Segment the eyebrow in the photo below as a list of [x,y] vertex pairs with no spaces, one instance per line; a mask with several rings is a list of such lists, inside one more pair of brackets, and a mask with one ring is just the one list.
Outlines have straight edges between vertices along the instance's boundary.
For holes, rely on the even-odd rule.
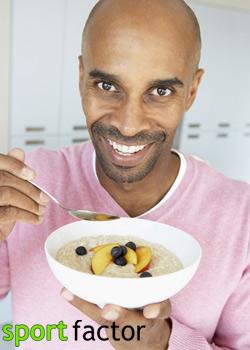
[[[115,83],[119,84],[120,82],[120,80],[118,76],[113,74],[110,74],[100,70],[96,69],[89,72],[89,76],[96,79],[96,78]],[[179,79],[176,76],[175,78],[159,79],[154,80],[149,83],[149,85],[152,87],[161,86],[173,86],[184,87],[184,83]]]

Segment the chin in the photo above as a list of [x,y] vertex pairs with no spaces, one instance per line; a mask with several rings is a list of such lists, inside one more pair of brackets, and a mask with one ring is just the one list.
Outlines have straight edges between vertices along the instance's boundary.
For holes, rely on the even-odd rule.
[[156,164],[157,160],[153,159],[139,166],[131,168],[123,167],[114,165],[104,161],[102,156],[102,159],[98,159],[102,170],[107,177],[116,183],[120,184],[129,183],[129,184],[133,183],[137,183],[145,179],[153,170]]

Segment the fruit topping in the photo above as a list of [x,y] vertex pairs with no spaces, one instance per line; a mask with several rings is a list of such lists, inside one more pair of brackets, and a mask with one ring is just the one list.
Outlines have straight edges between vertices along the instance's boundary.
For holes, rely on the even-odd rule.
[[[104,244],[96,246],[91,248],[90,251],[95,253],[106,246],[110,246],[110,243],[106,243],[108,244]],[[118,246],[120,244],[117,243],[115,243],[113,244]]]
[[128,263],[130,263],[134,265],[138,264],[137,263],[137,256],[135,251],[128,247],[127,248],[127,255],[126,253],[125,257]]
[[[134,242],[127,242],[125,246],[114,243],[103,244],[92,248],[89,250],[94,253],[92,259],[91,265],[93,273],[100,276],[111,262],[119,266],[124,266],[128,264],[133,264],[135,267],[135,272],[141,274],[140,277],[151,277],[150,273],[146,271],[149,267],[152,257],[152,252],[150,248],[145,246],[137,247]],[[83,255],[87,253],[86,249],[83,247],[77,247],[76,252],[79,248],[79,255]]]
[[125,257],[123,256],[119,256],[121,257],[116,258],[114,261],[115,264],[119,266],[123,266],[127,265],[127,261]]
[[75,251],[77,255],[82,256],[87,254],[87,251],[85,247],[84,246],[80,246],[76,248]]
[[110,244],[106,245],[101,249],[96,252],[93,256],[92,261],[92,271],[97,275],[101,275],[105,269],[109,264],[112,260],[113,258],[111,254],[111,250],[115,247],[116,247],[116,244]]
[[137,263],[135,267],[135,271],[138,273],[143,272],[148,269],[149,266],[152,258],[152,252],[150,248],[142,246],[143,247],[139,247],[136,249],[137,259]]
[[123,253],[122,251],[122,256],[125,256],[127,253],[127,247],[125,246],[121,246]]
[[147,277],[152,277],[152,274],[150,272],[146,271],[142,273],[141,273],[140,277],[142,278]]
[[123,252],[124,254],[122,246],[116,246],[112,248],[111,252],[111,256],[116,259],[117,258],[124,255]]
[[136,244],[134,242],[130,241],[131,242],[127,242],[125,245],[125,246],[130,248],[131,249],[135,251],[136,249]]

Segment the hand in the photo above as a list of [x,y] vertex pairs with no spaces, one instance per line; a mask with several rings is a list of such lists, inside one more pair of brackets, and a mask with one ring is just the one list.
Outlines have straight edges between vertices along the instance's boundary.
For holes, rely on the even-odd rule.
[[[114,305],[105,305],[103,309],[101,309],[94,304],[90,303],[75,296],[64,288],[61,293],[64,298],[74,306],[90,318],[102,326],[107,326],[105,329],[110,342],[115,349],[120,350],[132,349],[135,350],[165,350],[168,348],[168,344],[171,332],[171,324],[168,319],[171,312],[171,305],[169,300],[156,304],[147,305],[142,311],[138,310],[130,310]],[[141,329],[139,340],[137,340],[138,334],[131,341],[124,340],[121,334],[122,328],[128,325],[131,326],[137,331],[139,326]],[[120,328],[117,332],[116,338],[120,338],[120,341],[115,340],[111,331],[111,326],[114,322]]]
[[36,176],[35,172],[24,164],[25,155],[23,150],[19,149],[13,149],[6,155],[0,154],[0,244],[9,234],[18,220],[34,224],[38,224],[42,222],[42,214],[44,213],[45,207],[49,202],[49,198],[27,181],[25,180],[31,180]]

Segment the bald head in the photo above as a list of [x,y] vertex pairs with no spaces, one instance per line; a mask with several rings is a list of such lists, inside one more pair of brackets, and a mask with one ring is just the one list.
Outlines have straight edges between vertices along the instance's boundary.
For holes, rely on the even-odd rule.
[[[194,102],[203,71],[197,67],[199,62],[201,45],[199,25],[194,13],[183,0],[100,0],[91,13],[83,33],[82,55],[79,60],[79,82],[82,104],[86,117],[87,125],[96,151],[98,168],[104,179],[118,183],[130,183],[144,181],[155,181],[159,173],[165,173],[171,158],[171,148],[175,133],[185,113]],[[145,146],[142,151],[129,155],[113,149],[112,141],[122,145],[141,145]]]
[[[200,27],[196,16],[191,8],[182,0],[139,0],[135,2],[134,0],[99,0],[92,10],[88,18],[83,32],[82,43],[82,52],[84,52],[86,47],[86,42],[88,41],[90,32],[97,28],[97,23],[104,21],[111,24],[115,22],[121,25],[125,22],[129,25],[134,26],[143,27],[143,25],[150,26],[153,32],[155,25],[160,27],[160,23],[168,24],[172,31],[176,30],[180,31],[183,30],[183,34],[191,47],[192,45],[192,51],[195,68],[197,68],[199,64],[201,52],[201,36]],[[167,33],[166,34],[166,41],[167,39]]]

